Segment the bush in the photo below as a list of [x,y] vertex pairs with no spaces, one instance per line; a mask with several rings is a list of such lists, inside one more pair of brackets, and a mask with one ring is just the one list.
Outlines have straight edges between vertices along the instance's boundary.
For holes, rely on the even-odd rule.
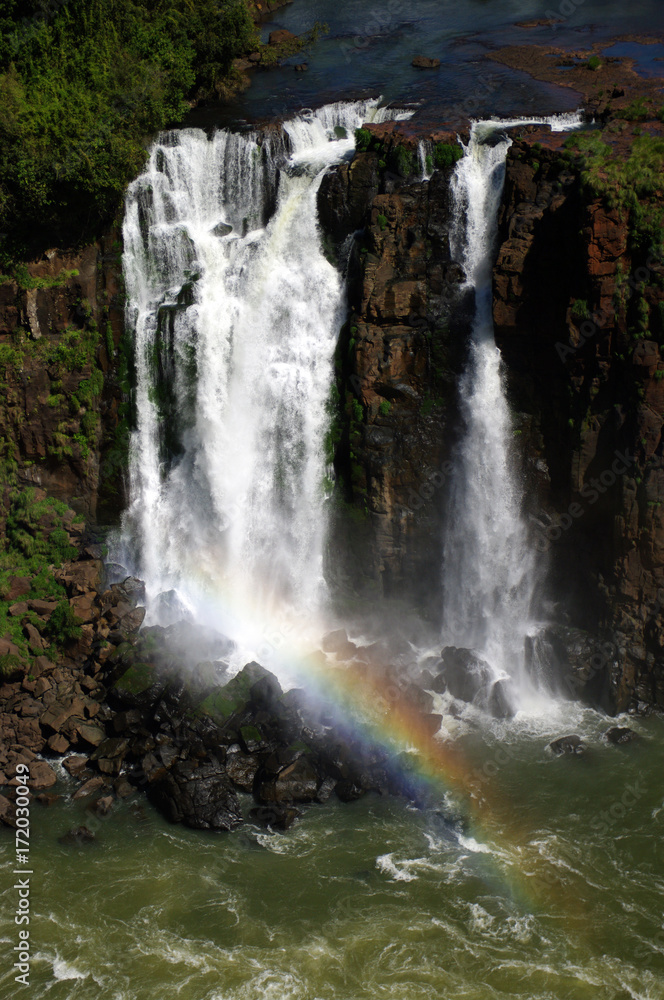
[[587,65],[590,70],[595,71],[599,70],[602,65],[601,61],[599,57],[595,55],[589,58]]
[[48,18],[41,3],[11,0],[3,4],[0,19],[0,228],[9,233],[4,255],[20,250],[22,233],[32,225],[44,234],[79,238],[94,233],[117,209],[125,187],[145,163],[145,136],[181,119],[188,109],[186,98],[196,92],[214,93],[228,72],[233,58],[256,44],[256,31],[244,0],[198,0],[194,5],[165,0],[67,0]]
[[459,144],[437,143],[434,147],[433,157],[435,166],[440,169],[448,168],[454,165],[457,161],[463,157],[463,150]]
[[355,147],[357,152],[368,151],[372,136],[370,130],[363,128],[357,128],[355,131]]
[[571,314],[572,318],[578,321],[582,321],[588,318],[589,312],[587,301],[582,299],[577,299],[574,303],[571,309]]
[[44,629],[44,634],[56,644],[63,644],[81,638],[81,620],[77,617],[67,601],[63,600],[59,602],[50,617]]
[[25,671],[25,665],[21,658],[15,655],[9,654],[0,657],[0,681],[10,681],[21,676]]

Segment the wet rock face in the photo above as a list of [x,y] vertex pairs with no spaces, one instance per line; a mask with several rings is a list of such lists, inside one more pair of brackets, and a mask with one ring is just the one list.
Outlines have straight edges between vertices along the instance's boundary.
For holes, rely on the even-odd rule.
[[[456,380],[465,360],[470,304],[460,291],[465,275],[451,253],[450,167],[435,171],[429,183],[420,181],[416,142],[399,137],[392,124],[371,128],[371,148],[357,154],[350,164],[340,164],[325,177],[319,193],[319,215],[327,240],[347,255],[351,316],[341,335],[337,364],[339,404],[336,423],[335,466],[352,517],[339,516],[336,529],[345,542],[345,560],[341,558],[340,576],[351,579],[358,588],[379,585],[388,596],[407,586],[424,602],[431,600],[439,577],[442,498],[451,467],[447,464],[453,439],[456,410]],[[456,145],[456,133],[441,137]]]
[[232,830],[242,823],[242,815],[237,797],[221,761],[213,756],[208,761],[198,764],[192,761],[179,761],[175,764],[150,786],[149,796],[171,822],[181,822],[190,827],[226,831]]
[[124,455],[113,449],[122,412],[122,392],[118,376],[120,358],[117,350],[124,330],[124,315],[119,236],[115,232],[73,254],[48,250],[43,257],[26,265],[21,282],[7,281],[0,286],[0,344],[11,350],[0,366],[4,388],[0,408],[0,422],[5,443],[4,459],[16,464],[18,485],[43,487],[52,496],[73,503],[76,511],[93,520],[97,516],[100,500],[115,509],[101,511],[105,517],[118,515],[122,505],[122,478]]
[[[644,703],[664,706],[664,636],[660,624],[664,595],[664,522],[660,510],[664,472],[661,453],[664,418],[663,362],[659,344],[663,342],[664,262],[635,237],[631,216],[580,185],[579,170],[564,147],[566,136],[528,128],[509,150],[494,281],[494,317],[497,341],[506,364],[508,384],[523,449],[530,522],[536,547],[550,560],[550,589],[572,625],[615,647],[614,662],[591,672],[589,692],[580,667],[572,669],[583,693],[613,711]],[[612,155],[617,162],[629,155],[630,143],[617,132]]]
[[586,746],[578,735],[574,734],[561,737],[549,744],[549,749],[557,756],[569,755],[582,756],[586,751]]

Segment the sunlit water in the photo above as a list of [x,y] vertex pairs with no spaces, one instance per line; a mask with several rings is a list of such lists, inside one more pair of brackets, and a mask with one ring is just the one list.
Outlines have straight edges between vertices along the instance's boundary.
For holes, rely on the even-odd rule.
[[[272,834],[250,827],[229,835],[213,835],[170,826],[145,803],[121,803],[106,820],[92,821],[82,805],[66,801],[74,786],[70,778],[58,788],[63,798],[49,809],[32,804],[31,985],[25,996],[55,1000],[352,1000],[439,998],[446,1000],[660,1000],[664,995],[664,809],[661,770],[664,724],[660,718],[631,722],[643,739],[629,746],[613,747],[599,739],[607,719],[569,707],[547,722],[523,718],[482,731],[460,721],[457,736],[475,798],[447,794],[444,774],[432,786],[434,806],[421,811],[398,800],[369,796],[355,803],[311,807],[287,834]],[[3,830],[1,936],[6,956],[17,939],[12,906],[13,833]],[[574,730],[590,742],[587,758],[554,758],[545,748],[550,737]],[[79,821],[96,829],[96,842],[84,848],[63,846],[57,839]],[[0,978],[1,997],[21,996],[5,959]]]

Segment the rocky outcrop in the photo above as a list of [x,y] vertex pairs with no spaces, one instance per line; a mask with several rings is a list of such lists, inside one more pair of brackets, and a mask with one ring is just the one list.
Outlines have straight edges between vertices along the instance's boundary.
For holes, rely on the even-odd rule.
[[[132,578],[105,590],[95,560],[68,566],[66,577],[73,595],[84,586],[91,619],[69,643],[67,655],[54,662],[42,655],[0,688],[0,821],[12,826],[15,789],[23,777],[34,792],[54,787],[57,775],[49,762],[59,758],[76,783],[70,797],[98,815],[107,815],[115,800],[142,791],[169,820],[197,828],[229,832],[247,820],[276,829],[287,829],[305,805],[326,803],[333,793],[342,801],[352,801],[371,791],[414,797],[423,793],[399,764],[398,756],[373,742],[360,725],[350,725],[345,714],[334,717],[334,706],[312,702],[303,690],[283,692],[276,677],[254,662],[224,684],[225,663],[204,661],[192,668],[175,652],[186,633],[190,650],[215,654],[228,649],[228,639],[210,631],[182,622],[168,628],[127,629],[127,636],[116,626],[130,619],[140,588]],[[430,713],[433,699],[407,678],[385,673],[385,668],[359,661],[348,666],[357,673],[356,681],[374,695],[387,685],[421,740],[430,739],[439,729],[441,717]],[[240,794],[251,794],[256,805],[248,809]],[[40,609],[46,627],[55,611]],[[359,657],[370,651],[353,648]]]
[[426,602],[438,584],[443,489],[450,471],[448,460],[453,439],[456,410],[455,384],[465,358],[469,305],[459,290],[465,276],[450,251],[450,158],[442,168],[433,170],[435,149],[458,150],[456,132],[433,136],[428,162],[434,174],[427,183],[421,179],[417,143],[390,124],[363,129],[358,142],[366,147],[351,163],[338,166],[324,179],[318,199],[322,227],[339,252],[349,253],[351,316],[341,335],[337,358],[338,413],[333,430],[336,468],[347,509],[338,517],[338,531],[347,538],[346,578],[356,586],[377,586],[388,596],[407,583]]
[[114,233],[77,252],[47,251],[41,259],[16,267],[11,277],[0,278],[0,378],[3,390],[0,402],[0,423],[2,427],[2,477],[5,482],[44,487],[50,495],[65,501],[89,519],[95,520],[101,502],[101,520],[116,518],[122,506],[123,473],[126,462],[125,435],[126,406],[124,400],[127,360],[123,352],[124,301],[118,233]]
[[[595,160],[583,159],[569,147],[568,136],[527,128],[510,148],[500,226],[500,244],[494,275],[494,316],[497,340],[507,367],[511,399],[518,415],[531,487],[529,516],[536,547],[548,555],[551,582],[560,620],[593,636],[600,652],[587,658],[589,678],[606,708],[614,711],[643,703],[664,706],[664,641],[660,625],[664,556],[662,427],[664,423],[664,367],[660,347],[664,340],[664,259],[655,249],[657,202],[642,192],[638,209],[620,202],[632,176],[619,174],[634,150],[633,126],[617,120],[601,133],[602,146]],[[573,670],[578,631],[563,659],[563,670]],[[643,131],[656,142],[662,126],[655,122]],[[609,646],[616,648],[610,656],[600,651]]]

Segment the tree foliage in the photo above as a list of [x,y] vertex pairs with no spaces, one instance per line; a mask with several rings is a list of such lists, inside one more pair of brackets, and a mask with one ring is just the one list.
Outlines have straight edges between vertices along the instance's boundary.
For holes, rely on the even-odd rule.
[[243,0],[0,0],[0,228],[5,234],[5,253],[24,241],[28,232],[54,233],[60,241],[89,237],[116,209],[126,185],[144,163],[146,136],[181,119],[189,106],[186,99],[197,92],[214,93],[229,72],[233,58],[256,44],[255,27]]

